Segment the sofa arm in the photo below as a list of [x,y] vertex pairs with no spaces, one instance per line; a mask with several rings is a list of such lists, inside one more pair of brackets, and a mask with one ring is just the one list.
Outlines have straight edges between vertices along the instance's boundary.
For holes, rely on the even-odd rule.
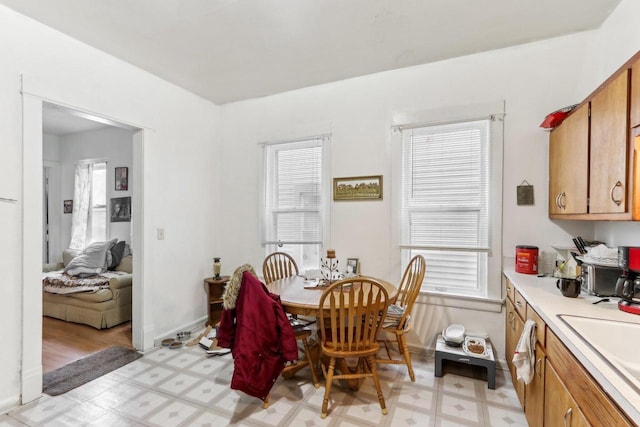
[[131,274],[126,274],[121,276],[112,278],[109,281],[109,286],[111,290],[115,295],[118,290],[122,288],[129,287],[132,285],[132,281],[133,275]]
[[45,272],[49,272],[56,271],[64,269],[64,265],[61,261],[57,263],[53,263],[45,264],[44,263],[42,271]]

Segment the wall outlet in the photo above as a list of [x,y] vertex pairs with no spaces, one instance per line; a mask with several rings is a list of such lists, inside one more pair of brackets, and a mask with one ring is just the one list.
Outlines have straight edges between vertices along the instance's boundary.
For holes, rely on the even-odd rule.
[[164,228],[157,228],[157,240],[164,240],[165,236],[165,232]]

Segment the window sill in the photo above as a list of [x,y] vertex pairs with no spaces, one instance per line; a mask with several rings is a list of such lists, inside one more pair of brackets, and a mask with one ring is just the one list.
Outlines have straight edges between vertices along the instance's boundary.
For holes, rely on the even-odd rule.
[[444,294],[435,292],[422,291],[415,302],[423,304],[459,308],[471,310],[500,313],[502,311],[502,307],[504,303],[504,299],[496,299],[480,297]]

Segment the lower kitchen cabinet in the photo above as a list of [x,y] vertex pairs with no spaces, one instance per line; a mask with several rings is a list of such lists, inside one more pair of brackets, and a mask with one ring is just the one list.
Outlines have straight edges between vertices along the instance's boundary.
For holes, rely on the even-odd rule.
[[552,366],[551,366],[547,360],[545,369],[544,426],[561,426],[574,427],[589,426],[588,422],[576,403]]
[[[629,426],[634,425],[609,397],[558,337],[547,325],[510,281],[506,279],[505,355],[515,389],[530,427],[583,426]],[[534,374],[531,382],[525,386],[523,382],[517,381],[517,373],[512,361],[514,352],[524,328],[524,319],[533,320],[536,324],[536,340]]]
[[[547,370],[553,365],[554,372],[587,420],[593,425],[611,426],[628,426],[632,425],[582,365],[553,332],[547,329],[547,343],[546,347],[547,359]],[[551,389],[547,387],[544,394],[549,394]],[[555,395],[550,395],[551,401],[556,400]],[[545,407],[546,412],[552,409]],[[545,403],[550,401],[546,398]],[[546,375],[546,380],[550,377]]]
[[525,414],[529,427],[541,427],[544,425],[545,389],[546,356],[543,347],[537,343],[535,351],[534,373],[532,381],[525,386]]
[[525,402],[525,390],[524,383],[517,381],[516,369],[512,362],[512,358],[519,339],[523,331],[524,323],[518,314],[512,302],[507,298],[506,327],[506,357],[513,384],[521,405],[524,406]]

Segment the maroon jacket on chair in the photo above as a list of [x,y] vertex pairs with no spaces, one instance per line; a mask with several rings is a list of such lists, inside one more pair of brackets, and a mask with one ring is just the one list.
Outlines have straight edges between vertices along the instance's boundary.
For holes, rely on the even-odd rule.
[[227,285],[223,299],[225,308],[222,314],[217,337],[219,347],[231,348],[234,361],[234,370],[230,388],[242,391],[250,395],[264,400],[288,361],[298,360],[298,348],[293,329],[283,309],[278,295],[270,293],[265,286],[250,272],[243,266],[238,269]]

